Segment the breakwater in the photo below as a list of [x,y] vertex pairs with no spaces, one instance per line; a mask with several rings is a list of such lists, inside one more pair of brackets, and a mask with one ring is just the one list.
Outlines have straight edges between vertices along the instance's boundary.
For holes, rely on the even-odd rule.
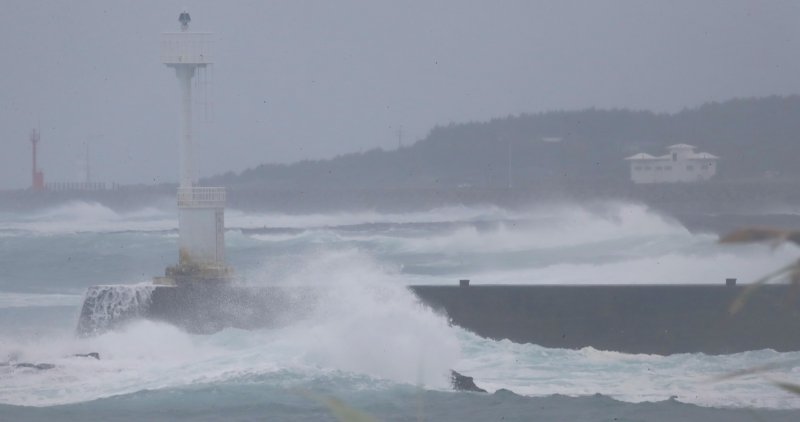
[[[507,339],[519,343],[532,343],[547,347],[575,349],[590,346],[600,350],[667,355],[678,353],[724,354],[763,349],[782,351],[800,351],[800,303],[792,299],[793,291],[787,285],[770,285],[758,289],[739,313],[732,315],[728,312],[729,304],[744,291],[745,286],[707,285],[584,285],[560,286],[538,285],[409,286],[421,302],[445,314],[451,322],[486,338]],[[123,298],[138,297],[130,292],[118,294],[108,287],[103,290],[106,300],[98,307],[96,295],[87,295],[79,322],[79,331],[90,334],[119,326],[127,319],[144,318],[168,322],[191,332],[210,333],[229,326],[248,329],[281,326],[301,319],[322,299],[313,288],[257,287],[189,284],[180,287],[147,286],[147,300],[126,303],[124,312],[107,312],[115,306],[107,302],[115,297]],[[101,319],[95,314],[98,308],[106,312]],[[97,327],[98,320],[105,326]]]
[[720,285],[638,285],[504,286],[490,285],[461,287],[457,286],[415,286],[411,289],[428,305],[446,312],[452,323],[466,328],[482,336],[494,339],[507,339],[520,343],[534,343],[542,346],[575,349],[589,346],[602,350],[666,355],[680,353],[724,354],[763,349],[782,351],[800,351],[800,306],[788,285],[767,285],[755,291],[740,312],[731,315],[728,310],[731,302],[743,292],[744,286]]

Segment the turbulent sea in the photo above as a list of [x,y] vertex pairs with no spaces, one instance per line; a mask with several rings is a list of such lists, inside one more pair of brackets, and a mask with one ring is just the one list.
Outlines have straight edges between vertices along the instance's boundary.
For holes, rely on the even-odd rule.
[[[389,214],[373,212],[305,215],[263,214],[226,211],[227,256],[241,283],[323,286],[336,293],[305,318],[278,328],[252,331],[227,329],[212,335],[191,335],[165,323],[139,321],[95,337],[77,338],[74,333],[85,288],[98,284],[144,285],[177,260],[176,210],[150,208],[120,214],[98,204],[76,202],[29,214],[0,214],[0,421],[51,420],[335,420],[331,403],[335,402],[385,421],[672,420],[800,420],[800,398],[775,387],[773,381],[800,381],[800,354],[763,350],[724,356],[685,354],[669,356],[633,355],[593,349],[565,350],[486,339],[448,323],[446,318],[421,305],[405,287],[412,284],[454,284],[466,277],[474,284],[721,283],[730,276],[749,282],[795,259],[800,251],[789,245],[773,250],[763,246],[721,247],[714,235],[692,234],[675,221],[635,204],[552,205],[512,211],[490,206],[441,208],[425,212]],[[449,370],[472,376],[488,394],[451,391]],[[718,376],[774,362],[772,371],[719,381]],[[55,365],[48,370],[14,366],[20,362]],[[98,351],[100,360],[75,355]]]

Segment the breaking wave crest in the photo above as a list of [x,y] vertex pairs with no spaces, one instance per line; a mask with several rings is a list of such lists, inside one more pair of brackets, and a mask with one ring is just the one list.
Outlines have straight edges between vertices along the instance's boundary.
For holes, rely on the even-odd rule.
[[584,206],[560,206],[502,213],[495,216],[503,218],[468,221],[424,222],[365,227],[331,227],[272,232],[239,234],[231,236],[234,246],[268,248],[272,253],[268,259],[274,272],[295,272],[294,259],[297,255],[344,248],[356,248],[366,251],[388,265],[395,265],[403,276],[396,279],[401,284],[451,284],[464,277],[485,284],[717,284],[730,277],[749,282],[793,260],[799,249],[790,245],[774,251],[759,245],[719,246],[715,235],[693,234],[672,218],[659,214],[642,205],[611,202]]
[[0,214],[0,232],[9,233],[51,235],[90,232],[152,231],[162,231],[175,229],[177,225],[175,210],[166,210],[153,207],[149,207],[129,212],[117,212],[108,207],[95,202],[72,201],[52,208],[28,214]]
[[[261,278],[269,272],[253,271],[248,278],[265,287],[271,283],[306,289],[291,301],[303,316],[275,328],[250,331],[229,328],[211,335],[191,335],[167,324],[134,318],[148,301],[153,285],[99,286],[88,291],[85,306],[90,308],[90,319],[81,323],[98,328],[96,337],[39,339],[26,344],[5,343],[0,348],[0,357],[12,355],[16,360],[53,363],[56,368],[39,372],[0,368],[0,374],[5,380],[0,386],[0,402],[39,406],[79,402],[144,390],[223,382],[263,382],[286,389],[307,388],[320,377],[338,380],[348,385],[360,384],[367,388],[379,388],[383,384],[419,385],[435,389],[449,389],[449,371],[456,366],[460,356],[460,346],[456,330],[448,325],[447,319],[421,304],[410,291],[394,282],[392,270],[381,265],[360,251],[349,250],[322,253],[297,263],[299,270],[286,279]],[[75,353],[99,352],[100,361],[73,358]],[[127,318],[127,324],[109,324]]]
[[[512,211],[491,207],[452,207],[422,213],[384,214],[375,212],[304,215],[229,213],[228,226],[243,228],[282,227],[291,231],[237,232],[228,237],[229,256],[247,264],[236,267],[243,279],[256,286],[278,285],[309,289],[314,300],[299,296],[291,300],[302,316],[273,329],[248,331],[229,328],[210,335],[193,335],[167,324],[137,318],[150,299],[152,285],[102,286],[89,290],[85,297],[91,318],[80,323],[87,327],[98,327],[96,336],[75,338],[71,331],[62,335],[0,338],[0,361],[53,363],[53,369],[41,371],[0,365],[0,403],[35,406],[85,402],[106,397],[203,388],[237,388],[255,395],[267,391],[288,392],[320,386],[367,391],[425,386],[430,389],[447,389],[450,368],[474,377],[477,384],[490,390],[505,388],[532,396],[604,394],[627,402],[660,401],[676,395],[680,401],[711,406],[742,406],[800,408],[795,398],[775,390],[767,380],[749,376],[731,383],[708,383],[712,376],[778,359],[800,359],[797,354],[760,351],[721,357],[690,354],[667,357],[624,354],[587,349],[574,351],[488,340],[449,325],[446,318],[420,304],[404,286],[411,283],[455,283],[463,276],[479,283],[652,283],[723,282],[724,277],[755,278],[796,258],[797,248],[784,248],[771,255],[767,249],[751,247],[720,249],[713,236],[691,234],[679,224],[640,205],[615,203],[580,207],[566,206]],[[80,202],[30,218],[0,216],[0,230],[38,234],[171,229],[176,225],[173,213],[156,209],[127,214]],[[143,236],[141,248],[119,248],[124,259],[140,259],[156,244],[150,236]],[[31,250],[41,246],[49,260],[59,255],[50,239],[34,235]],[[97,280],[119,279],[108,260],[97,260]],[[58,263],[59,274],[46,274],[56,282],[46,288],[64,288],[68,267]],[[130,238],[104,235],[103,248],[115,249]],[[12,303],[31,303],[34,299],[19,296],[8,300],[8,313],[20,310]],[[100,361],[73,356],[98,351]],[[20,288],[22,281],[1,278],[8,286]],[[786,376],[797,377],[796,366],[787,366]],[[81,234],[87,244],[95,238],[90,234]],[[52,303],[61,303],[62,297],[52,297]],[[22,310],[33,314],[46,309]],[[777,370],[766,376],[782,376]]]
[[134,319],[141,317],[150,303],[150,299],[155,285],[143,283],[135,285],[105,285],[89,287],[85,294],[77,330],[80,335],[95,335],[110,330]]

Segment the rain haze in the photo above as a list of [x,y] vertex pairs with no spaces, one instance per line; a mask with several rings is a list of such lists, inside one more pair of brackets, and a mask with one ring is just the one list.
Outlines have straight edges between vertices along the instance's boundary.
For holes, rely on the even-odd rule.
[[0,420],[71,421],[292,420],[576,421],[617,420],[732,422],[800,420],[800,165],[800,1],[747,1],[127,1],[7,1],[0,15],[0,50],[4,63],[0,95]]
[[123,183],[176,182],[178,109],[176,75],[159,61],[159,33],[177,30],[176,11],[190,10],[193,30],[214,32],[214,66],[195,82],[194,109],[200,176],[241,170],[264,163],[287,163],[379,148],[397,149],[400,127],[405,145],[425,137],[434,126],[495,118],[513,114],[594,107],[672,112],[704,103],[740,97],[795,94],[800,90],[800,6],[797,2],[703,1],[641,2],[637,1],[495,2],[457,1],[417,2],[301,2],[44,1],[6,3],[0,21],[4,66],[0,112],[0,189],[28,187],[30,174],[28,134],[32,128],[41,128],[40,164],[50,181],[83,181],[85,149],[88,142],[94,180]]

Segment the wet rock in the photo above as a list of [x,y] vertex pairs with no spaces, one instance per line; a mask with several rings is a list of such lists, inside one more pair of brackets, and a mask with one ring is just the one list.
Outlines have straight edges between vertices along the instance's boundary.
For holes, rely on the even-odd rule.
[[12,365],[16,368],[28,368],[40,370],[47,370],[55,368],[55,364],[43,363],[37,363],[39,364],[23,362],[21,363],[17,363]]
[[465,391],[486,393],[487,391],[477,386],[474,382],[473,378],[459,373],[451,369],[451,383],[455,391]]
[[100,356],[98,352],[89,352],[91,353],[81,354],[76,354],[72,356],[77,357],[82,357],[93,358],[99,360],[100,360]]

